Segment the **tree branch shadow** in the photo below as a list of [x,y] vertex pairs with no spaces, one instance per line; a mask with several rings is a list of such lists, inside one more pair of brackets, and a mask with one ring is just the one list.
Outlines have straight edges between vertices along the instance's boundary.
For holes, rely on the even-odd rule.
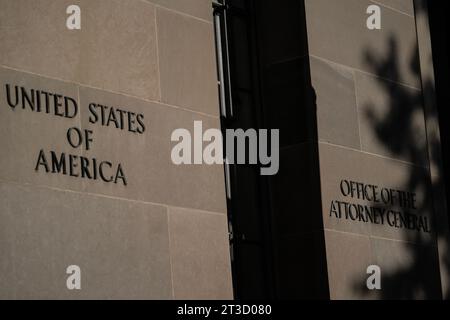
[[[376,83],[383,91],[388,100],[387,112],[383,113],[378,112],[375,104],[369,103],[362,108],[366,111],[362,115],[370,125],[379,144],[383,146],[390,157],[411,163],[409,171],[402,188],[412,192],[424,192],[424,197],[416,211],[434,218],[437,208],[433,208],[433,185],[442,183],[443,172],[438,172],[437,179],[431,183],[429,167],[442,168],[437,162],[440,157],[440,142],[438,138],[428,136],[428,140],[421,136],[416,124],[418,115],[425,114],[423,93],[435,87],[431,79],[422,79],[422,90],[412,90],[407,86],[400,84],[402,80],[399,60],[403,58],[399,53],[399,42],[392,34],[387,41],[388,53],[384,55],[374,54],[370,48],[363,53],[364,60],[369,67],[371,73],[378,76]],[[382,269],[382,289],[379,293],[379,299],[442,299],[437,248],[437,241],[442,233],[441,226],[433,221],[432,226],[436,237],[424,237],[421,232],[401,231],[404,242],[404,250],[409,258],[404,264],[388,269]],[[413,49],[410,57],[409,68],[413,75],[421,80],[421,73],[419,59],[419,50],[417,46]],[[357,279],[353,288],[363,296],[369,295],[365,280]],[[446,268],[450,271],[450,258],[447,254],[444,263]],[[426,116],[437,117],[437,113]],[[415,10],[424,9],[419,7]]]

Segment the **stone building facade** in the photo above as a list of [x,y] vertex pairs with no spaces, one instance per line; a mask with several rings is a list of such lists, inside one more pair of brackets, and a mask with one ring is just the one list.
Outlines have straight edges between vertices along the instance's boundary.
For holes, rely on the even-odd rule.
[[[233,0],[213,2],[205,0],[0,0],[0,299],[220,299],[247,298],[396,299],[440,299],[449,297],[449,226],[447,205],[445,124],[436,81],[436,62],[440,51],[438,32],[431,30],[427,0]],[[260,177],[254,167],[219,165],[176,165],[171,161],[173,131],[180,128],[193,129],[195,121],[202,121],[203,129],[258,128],[280,129],[280,171],[274,176]],[[81,270],[81,290],[67,290],[67,267],[75,265]],[[67,28],[71,4],[80,7],[80,30]],[[366,282],[374,265],[381,273],[381,289],[369,290]],[[367,21],[376,6],[380,11],[381,29],[368,28]]]
[[[2,0],[0,4],[1,72],[1,171],[0,175],[1,255],[0,298],[119,298],[136,299],[232,298],[232,293],[223,167],[215,166],[175,166],[171,161],[171,132],[178,128],[191,128],[195,120],[202,121],[205,127],[220,127],[211,3],[207,1],[144,1],[139,0],[61,1],[18,1]],[[90,159],[113,163],[112,170],[105,164],[104,169],[107,180],[118,164],[122,165],[127,182],[109,183],[80,176],[81,163],[78,157],[76,177],[52,172],[51,161],[53,150],[58,160],[64,152],[69,168],[69,154]],[[124,116],[125,128],[89,121],[91,103],[107,107],[95,109],[99,117],[103,108],[107,118],[112,109],[124,111],[142,115],[146,130],[141,134],[128,129],[128,113]],[[15,86],[26,89],[26,93],[41,91],[42,110],[8,106],[5,87],[8,83],[13,95]],[[77,102],[80,111],[72,118],[55,115],[53,96],[50,96],[50,112],[46,113],[44,92],[71,98]],[[88,151],[85,144],[75,148],[68,143],[67,132],[72,127],[92,131],[92,142]],[[82,290],[68,291],[66,285],[66,267],[76,264],[81,269]],[[68,30],[66,8],[74,3],[81,8],[81,30]],[[36,170],[40,150],[45,151],[50,173],[42,165]],[[76,131],[71,138],[76,146]]]

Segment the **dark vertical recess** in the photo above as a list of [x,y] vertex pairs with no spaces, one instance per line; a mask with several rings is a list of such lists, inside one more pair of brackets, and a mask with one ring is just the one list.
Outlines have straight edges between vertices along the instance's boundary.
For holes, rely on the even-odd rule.
[[[268,220],[268,212],[267,181],[259,175],[259,167],[248,165],[231,165],[230,170],[231,199],[228,200],[228,212],[232,233],[230,239],[232,255],[233,280],[236,299],[256,299],[273,297],[273,286],[271,226]],[[228,52],[223,54],[227,57],[230,68],[229,73],[231,86],[226,89],[231,92],[231,99],[227,100],[226,114],[222,116],[222,129],[240,129],[263,128],[263,121],[260,94],[258,59],[258,47],[255,34],[255,9],[253,1],[228,0],[221,2],[227,7],[219,9],[225,11],[222,15],[222,40],[227,39]]]
[[314,92],[310,85],[309,64],[307,52],[304,2],[299,0],[226,0],[215,6],[215,14],[220,16],[222,69],[225,73],[218,88],[223,92],[221,121],[222,129],[280,129],[280,172],[275,176],[261,176],[259,166],[239,165],[229,165],[231,196],[228,200],[228,210],[234,291],[235,299],[328,298],[328,293],[324,243],[321,217],[316,120]]
[[446,190],[447,203],[450,203],[450,121],[450,107],[449,103],[450,99],[450,26],[448,15],[450,8],[448,1],[432,1],[428,0],[428,8],[432,45],[434,70],[435,72],[435,83],[437,107],[439,118],[441,146],[443,161],[443,174]]

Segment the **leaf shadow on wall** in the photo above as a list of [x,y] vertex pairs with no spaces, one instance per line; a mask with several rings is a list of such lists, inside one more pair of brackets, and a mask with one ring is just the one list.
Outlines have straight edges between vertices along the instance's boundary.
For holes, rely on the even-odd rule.
[[[397,251],[386,252],[389,245],[385,242],[384,252],[375,252],[372,258],[381,268],[381,290],[375,292],[367,290],[366,281],[368,274],[362,279],[359,275],[354,284],[355,291],[360,296],[369,298],[390,299],[438,299],[442,298],[440,273],[436,238],[444,237],[445,225],[437,223],[434,212],[440,210],[439,214],[447,214],[445,206],[433,207],[436,202],[433,198],[439,194],[439,187],[442,183],[443,172],[438,172],[432,182],[429,177],[430,173],[427,164],[434,168],[442,168],[437,165],[440,158],[440,142],[439,137],[430,135],[426,137],[421,136],[417,128],[417,116],[425,113],[424,102],[424,95],[434,91],[433,79],[422,79],[422,90],[413,90],[409,87],[397,84],[402,80],[400,63],[399,44],[396,38],[392,35],[388,41],[388,53],[382,56],[375,54],[373,48],[369,48],[364,54],[365,63],[370,66],[371,72],[379,77],[375,80],[382,91],[387,100],[387,106],[383,106],[387,111],[379,112],[375,103],[369,102],[361,107],[364,111],[361,115],[369,123],[378,142],[388,154],[390,158],[402,160],[414,164],[407,167],[409,171],[401,189],[423,195],[423,199],[417,205],[417,213],[431,217],[431,227],[436,236],[427,237],[421,232],[401,229],[403,241],[396,244]],[[418,48],[416,45],[411,54],[409,66],[411,73],[420,80],[421,74]],[[436,113],[427,113],[427,123],[439,120]],[[450,271],[450,258],[447,253],[444,259],[443,267]],[[394,81],[385,81],[385,77]],[[368,173],[372,168],[367,168]]]

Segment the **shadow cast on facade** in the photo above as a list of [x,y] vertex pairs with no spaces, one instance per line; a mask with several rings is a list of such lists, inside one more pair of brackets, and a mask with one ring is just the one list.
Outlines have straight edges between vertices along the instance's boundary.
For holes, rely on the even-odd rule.
[[[437,180],[430,181],[430,167],[442,168],[437,162],[440,154],[440,141],[431,137],[418,137],[418,131],[416,125],[418,115],[424,115],[424,93],[434,90],[433,79],[422,79],[422,91],[412,89],[400,84],[401,80],[400,61],[399,44],[396,38],[392,35],[388,39],[388,53],[383,56],[375,54],[373,48],[368,48],[364,55],[364,60],[370,67],[372,73],[378,76],[377,84],[383,91],[388,98],[388,111],[382,114],[378,113],[375,105],[367,105],[362,108],[366,111],[361,116],[368,120],[376,138],[388,153],[390,158],[398,159],[411,163],[407,177],[403,183],[402,189],[417,193],[422,192],[424,196],[417,204],[417,213],[430,216],[432,232],[436,236],[426,237],[420,232],[398,231],[402,233],[404,251],[408,257],[407,261],[400,266],[382,269],[382,288],[378,297],[382,299],[442,299],[438,258],[437,241],[444,232],[442,224],[436,223],[435,212],[439,208],[433,208],[434,185],[442,183],[443,172],[437,172]],[[419,60],[419,49],[416,45],[411,53],[409,65],[410,70],[418,79],[422,78]],[[366,282],[359,278],[355,282],[354,289],[363,296],[367,294]],[[445,268],[450,271],[450,262],[448,254],[445,258]],[[437,115],[426,114],[428,117]],[[424,8],[416,7],[418,11]]]

